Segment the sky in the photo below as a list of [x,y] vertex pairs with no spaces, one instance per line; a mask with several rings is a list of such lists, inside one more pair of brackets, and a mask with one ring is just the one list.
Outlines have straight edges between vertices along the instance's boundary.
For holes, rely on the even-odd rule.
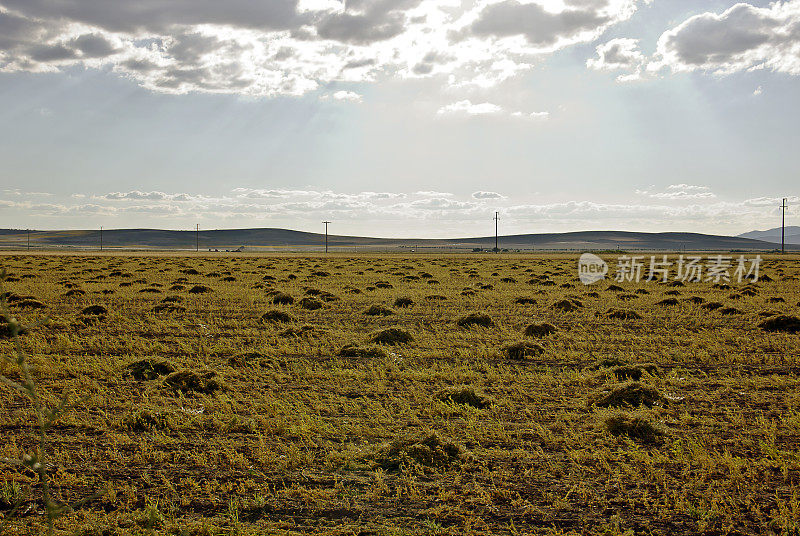
[[229,0],[0,0],[0,227],[44,229],[135,228],[203,229],[273,227],[321,232],[327,219],[331,234],[395,237],[456,237],[493,235],[496,210],[501,234],[594,230],[685,231],[732,235],[780,226],[780,199],[788,197],[787,226],[800,224],[800,105],[800,0],[740,3],[715,0]]

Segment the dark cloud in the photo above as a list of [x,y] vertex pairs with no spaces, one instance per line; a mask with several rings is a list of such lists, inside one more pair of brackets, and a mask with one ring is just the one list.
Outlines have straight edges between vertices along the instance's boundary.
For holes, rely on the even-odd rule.
[[79,56],[76,50],[65,46],[61,44],[54,45],[38,45],[32,46],[26,49],[27,56],[37,62],[54,62],[75,59]]
[[364,44],[389,39],[405,31],[406,20],[405,11],[419,4],[420,0],[348,0],[346,4],[346,12],[330,14],[324,17],[317,25],[317,34],[324,39],[332,39],[343,42],[359,44]]
[[570,38],[585,31],[595,31],[611,21],[610,17],[597,10],[597,3],[605,6],[606,2],[581,2],[585,4],[591,4],[580,9],[569,9],[556,13],[548,11],[538,4],[522,4],[514,0],[507,0],[503,2],[491,5],[485,8],[471,27],[472,35],[503,37],[518,35],[525,36],[529,43],[538,46],[549,46],[555,44],[562,38]]
[[763,67],[792,74],[800,74],[800,1],[792,0],[787,2],[771,4],[767,9],[744,3],[737,4],[721,14],[705,13],[691,17],[673,29],[663,34],[658,42],[658,54],[662,60],[652,63],[651,70],[666,66],[676,70],[687,70],[700,69],[731,72],[757,67]]
[[110,41],[101,35],[93,34],[84,34],[72,40],[69,44],[81,53],[82,57],[89,58],[96,58],[105,57],[116,53],[119,49]]
[[280,30],[298,27],[308,21],[308,16],[297,12],[297,0],[270,0],[264,1],[242,0],[134,0],[2,0],[2,5],[9,9],[30,17],[45,19],[67,20],[95,26],[109,31],[134,33],[139,32],[163,33],[175,26],[203,24],[216,24],[266,30]]
[[737,55],[765,44],[774,38],[774,32],[780,22],[772,18],[765,12],[747,4],[738,4],[720,16],[708,13],[692,18],[681,26],[678,31],[668,35],[665,45],[669,50],[674,51],[682,62],[695,65],[726,62],[731,60]]

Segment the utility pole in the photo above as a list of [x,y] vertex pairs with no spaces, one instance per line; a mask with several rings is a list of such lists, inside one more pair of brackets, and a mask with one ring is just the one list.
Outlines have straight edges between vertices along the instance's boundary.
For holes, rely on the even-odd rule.
[[27,229],[27,250],[30,250],[30,229]]
[[781,253],[784,254],[785,252],[785,213],[787,208],[787,198],[783,198],[782,203],[780,207],[782,211],[782,215],[781,238]]
[[199,252],[199,224],[196,224],[196,252]]
[[494,217],[495,223],[495,252],[499,254],[498,239],[498,228],[499,216],[499,212],[496,212]]
[[328,224],[333,222],[327,221],[326,221],[321,222],[325,224],[325,252],[327,255],[328,251]]
[[101,225],[100,230],[100,250],[102,253],[103,249],[103,228]]

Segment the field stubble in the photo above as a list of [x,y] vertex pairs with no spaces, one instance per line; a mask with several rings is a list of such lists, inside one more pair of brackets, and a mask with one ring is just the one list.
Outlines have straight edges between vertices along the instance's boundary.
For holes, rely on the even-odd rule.
[[[86,535],[141,534],[626,534],[797,534],[800,513],[798,496],[800,429],[800,334],[759,328],[769,318],[798,317],[798,258],[767,258],[763,268],[773,281],[719,288],[703,282],[677,287],[655,283],[580,285],[572,256],[243,256],[237,257],[4,255],[12,310],[26,324],[48,316],[49,324],[22,334],[21,341],[47,398],[54,401],[67,389],[87,398],[59,420],[51,433],[50,473],[55,496],[66,503],[104,487],[106,494],[58,520],[59,528]],[[9,389],[0,389],[0,458],[15,459],[36,440],[32,410]],[[0,467],[0,517],[38,484],[36,476],[18,467]],[[44,525],[33,497],[9,520],[9,534],[36,534]],[[0,349],[12,351],[0,323]],[[15,371],[0,364],[0,373],[14,379]]]

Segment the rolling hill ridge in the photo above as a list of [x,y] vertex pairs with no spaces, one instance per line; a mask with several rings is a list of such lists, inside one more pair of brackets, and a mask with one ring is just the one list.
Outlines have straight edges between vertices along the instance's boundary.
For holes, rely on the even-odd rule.
[[[575,232],[505,235],[499,238],[500,248],[527,250],[595,250],[599,249],[642,250],[730,250],[767,251],[776,249],[776,243],[755,238],[672,232],[664,233],[652,233],[617,231],[579,231]],[[324,246],[325,234],[274,228],[238,229],[188,231],[153,229],[111,229],[102,231],[103,248],[193,250],[199,245],[199,250],[249,248],[316,249]],[[492,249],[495,244],[495,236],[436,239],[388,238],[329,235],[328,240],[330,248],[367,248],[386,249],[399,248],[476,249]],[[0,233],[0,247],[17,249],[27,247],[29,236],[31,248],[99,248],[101,239],[100,230],[63,230],[33,231],[2,229]],[[787,249],[800,250],[800,245],[794,244]]]

